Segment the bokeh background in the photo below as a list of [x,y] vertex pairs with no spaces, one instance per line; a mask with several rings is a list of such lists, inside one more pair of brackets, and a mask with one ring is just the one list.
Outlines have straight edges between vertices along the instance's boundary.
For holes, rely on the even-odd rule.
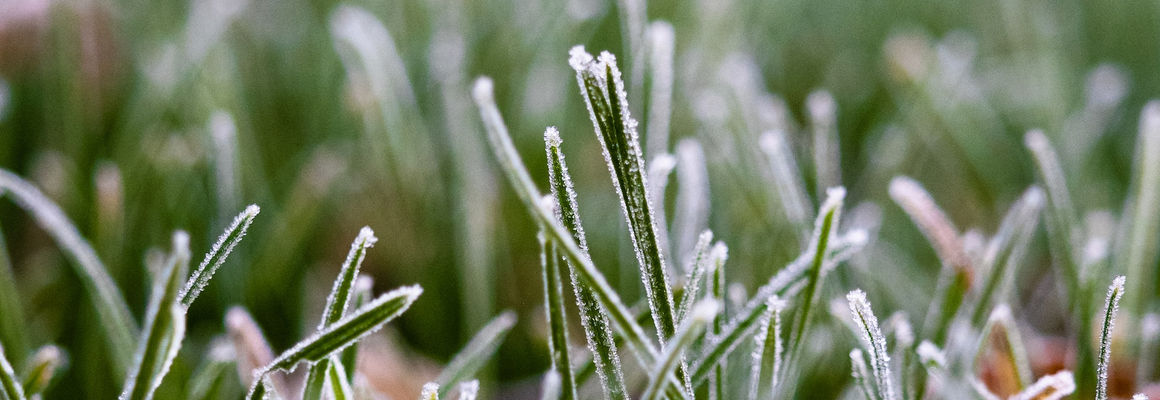
[[[670,140],[643,131],[649,157],[676,150],[683,139],[700,143],[707,166],[709,217],[702,224],[730,246],[729,280],[751,291],[802,249],[795,228],[781,211],[757,137],[769,128],[785,131],[816,206],[817,167],[833,160],[849,193],[847,219],[876,229],[873,246],[828,284],[826,299],[862,286],[883,315],[897,309],[919,319],[932,298],[939,264],[925,239],[886,194],[890,177],[908,174],[926,186],[960,229],[993,233],[1004,211],[1036,178],[1021,137],[1029,129],[1042,128],[1059,150],[1075,202],[1094,229],[1113,225],[1128,191],[1139,110],[1160,88],[1160,4],[1149,0],[774,0],[623,0],[465,1],[197,0],[0,0],[0,166],[32,181],[62,207],[103,259],[139,319],[144,313],[149,281],[146,258],[166,247],[173,229],[190,231],[195,255],[205,252],[232,217],[249,203],[263,208],[246,238],[190,313],[188,341],[158,396],[177,399],[211,339],[222,333],[226,308],[242,304],[254,315],[276,350],[288,347],[313,328],[331,281],[361,225],[374,228],[380,239],[363,265],[379,292],[409,282],[423,285],[426,294],[387,332],[389,347],[408,364],[433,367],[446,360],[489,319],[508,308],[521,318],[488,370],[485,391],[500,399],[532,393],[548,363],[535,228],[494,166],[468,87],[480,74],[494,78],[500,108],[534,177],[546,188],[542,131],[553,124],[562,132],[594,258],[627,302],[643,294],[624,221],[566,53],[576,43],[618,54],[629,81],[630,106],[644,128],[650,125],[652,77],[646,69],[647,32],[629,32],[655,20],[670,23],[676,35]],[[9,200],[0,202],[0,231],[27,325],[1,332],[32,344],[59,343],[72,361],[48,398],[112,397],[121,386],[110,379],[97,319],[67,261],[50,237]],[[1018,273],[1011,303],[1028,328],[1045,336],[1064,335],[1066,317],[1041,232]],[[818,398],[835,397],[848,377],[846,352],[854,338],[838,335],[829,342],[842,351],[814,351],[820,370],[809,379],[832,383]],[[817,157],[810,132],[822,125],[827,98],[833,96],[840,151]],[[669,223],[681,182],[674,176],[668,186]]]

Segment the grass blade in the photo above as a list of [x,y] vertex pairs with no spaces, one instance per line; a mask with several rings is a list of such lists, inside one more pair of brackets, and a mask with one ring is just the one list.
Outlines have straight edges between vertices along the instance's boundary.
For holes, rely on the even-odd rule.
[[[725,321],[728,314],[728,309],[725,300],[725,289],[726,281],[724,269],[724,265],[728,255],[726,247],[722,244],[719,256],[714,259],[715,264],[709,290],[712,297],[722,305],[722,311],[715,316],[710,330],[713,337],[720,337],[723,333]],[[712,374],[709,378],[709,400],[724,400],[724,388],[727,377],[725,362],[723,361],[716,364],[712,370]]]
[[188,308],[204,289],[237,244],[243,238],[252,222],[261,210],[257,205],[250,205],[237,216],[208,252],[202,262],[190,275],[180,295],[180,302]]
[[332,400],[346,400],[354,398],[353,391],[349,382],[346,377],[347,373],[344,366],[336,357],[332,356],[327,364],[326,380]]
[[4,396],[9,400],[26,400],[25,394],[13,368],[6,355],[2,345],[0,345],[0,389],[3,389]]
[[478,380],[472,380],[461,383],[459,386],[459,395],[458,400],[476,400],[478,396],[479,389],[479,385],[480,385]]
[[20,365],[23,361],[23,356],[28,350],[27,340],[25,330],[26,324],[19,294],[18,285],[12,266],[3,232],[0,232],[0,343],[5,344],[11,354],[11,361]]
[[[354,308],[359,308],[370,302],[373,298],[373,279],[366,275],[360,275],[357,279],[354,286],[354,298],[352,303]],[[348,381],[353,381],[358,364],[359,343],[355,342],[340,354],[339,360],[346,366],[347,378]]]
[[547,241],[545,235],[541,233],[539,239],[541,250],[541,260],[545,298],[545,311],[550,333],[549,340],[551,367],[560,374],[562,398],[566,400],[572,400],[576,398],[576,382],[572,371],[568,346],[569,341],[566,326],[566,318],[560,274],[559,258],[553,244]]
[[762,318],[763,322],[758,332],[754,337],[755,343],[751,373],[749,399],[754,400],[768,398],[776,387],[783,358],[784,346],[781,336],[782,327],[781,320],[781,314],[786,306],[785,301],[774,295],[768,299],[767,310]]
[[811,93],[806,100],[806,106],[811,121],[817,192],[820,197],[823,189],[837,186],[841,184],[840,169],[840,157],[839,138],[837,130],[837,105],[832,95],[827,91],[822,90]]
[[1026,388],[1032,381],[1032,370],[1023,342],[1010,309],[1006,304],[1000,304],[992,311],[988,320],[980,334],[974,361],[974,370],[978,370],[979,362],[985,354],[988,345],[993,342],[992,336],[1002,334],[1000,343],[1004,344],[1006,356],[1004,361],[1008,363],[1009,370],[1015,372],[1014,388]]
[[679,183],[672,229],[674,240],[674,253],[675,259],[685,262],[693,257],[697,240],[697,232],[705,229],[708,225],[710,205],[710,194],[707,169],[704,153],[699,143],[693,139],[683,139],[678,143],[676,152],[677,162],[677,178]]
[[630,115],[625,88],[614,55],[604,51],[596,60],[580,46],[572,48],[569,62],[576,71],[577,79],[586,103],[616,190],[619,196],[633,242],[658,336],[662,342],[667,341],[675,332],[674,309],[666,272],[656,232],[657,228],[648,194],[644,163],[636,130],[636,122]]
[[825,257],[830,240],[839,223],[841,210],[845,195],[845,188],[838,187],[827,190],[827,198],[819,209],[818,217],[815,223],[814,235],[811,239],[807,253],[812,255],[812,263],[808,273],[804,295],[800,307],[797,312],[795,322],[788,337],[788,362],[792,365],[798,357],[798,353],[808,328],[814,304],[818,302],[820,289],[827,271],[824,267]]
[[706,299],[698,303],[691,312],[690,317],[683,325],[679,332],[669,342],[659,360],[660,360],[650,373],[650,378],[640,399],[647,400],[659,400],[663,394],[662,389],[667,381],[667,377],[675,371],[682,358],[682,353],[696,339],[717,313],[719,307],[717,301],[712,299]]
[[851,361],[851,373],[856,385],[863,394],[866,400],[880,400],[877,393],[872,385],[872,379],[862,350],[855,348],[849,354]]
[[[684,284],[684,289],[676,300],[677,307],[676,314],[676,318],[678,322],[683,322],[685,315],[692,306],[696,298],[706,271],[714,261],[714,255],[709,248],[710,241],[712,240],[712,231],[705,230],[700,236],[694,249],[690,268]],[[713,250],[718,250],[715,246]]]
[[66,363],[67,359],[63,350],[54,345],[45,345],[38,349],[32,358],[24,374],[24,379],[22,382],[22,386],[26,395],[30,397],[39,395],[45,390],[56,376],[56,371]]
[[1132,181],[1132,193],[1129,201],[1130,207],[1125,207],[1125,214],[1130,224],[1128,240],[1123,249],[1116,255],[1122,255],[1118,263],[1122,265],[1128,276],[1134,276],[1125,295],[1128,314],[1134,321],[1143,315],[1150,294],[1154,293],[1153,282],[1157,276],[1153,273],[1160,247],[1160,210],[1157,206],[1160,202],[1160,101],[1154,100],[1145,105],[1141,112]]
[[674,74],[674,49],[675,35],[673,27],[670,23],[663,21],[656,21],[649,24],[646,31],[649,42],[649,69],[651,82],[648,105],[648,116],[646,130],[646,152],[649,157],[655,157],[667,152],[670,134],[669,129],[671,115]]
[[[272,362],[274,358],[274,354],[257,324],[249,313],[240,307],[234,307],[227,311],[225,318],[225,324],[229,338],[234,348],[239,380],[244,387],[254,387],[255,377],[254,373],[264,366]],[[281,376],[276,376],[273,383],[280,388],[286,388],[287,386]]]
[[1042,377],[1036,382],[1019,393],[1011,397],[1011,400],[1058,400],[1073,393],[1076,388],[1074,377],[1070,371],[1065,370],[1060,372]]
[[193,400],[215,399],[229,397],[231,396],[224,392],[224,386],[231,368],[236,361],[236,354],[231,344],[227,341],[219,338],[211,342],[208,353],[201,365],[193,373],[187,386],[189,387],[188,399]]
[[151,399],[154,392],[167,373],[181,346],[185,333],[185,308],[178,300],[179,289],[190,259],[188,234],[179,230],[173,237],[173,253],[169,256],[163,277],[153,287],[145,333],[135,355],[136,362],[120,396],[120,400],[144,400]]
[[1042,189],[1032,185],[1010,209],[1003,219],[995,236],[988,246],[983,267],[987,274],[973,310],[971,320],[976,326],[982,322],[983,316],[994,300],[995,293],[1002,283],[1010,280],[1008,272],[1013,270],[1015,265],[1020,262],[1034,234],[1044,202],[1044,195]]
[[776,130],[764,133],[759,140],[759,145],[768,158],[772,171],[773,186],[776,190],[782,207],[789,221],[797,227],[804,237],[811,229],[810,222],[813,218],[811,202],[807,194],[800,170],[794,160],[794,156],[783,131]]
[[[604,308],[597,299],[592,286],[577,277],[577,267],[564,256],[569,273],[586,337],[586,341],[607,399],[622,400],[627,398],[627,392],[623,379],[619,356]],[[558,207],[556,217],[567,229],[584,257],[588,258],[586,238],[579,219],[576,195],[563,152],[560,148],[562,141],[558,131],[550,127],[545,133],[545,138],[550,186]]]
[[1119,276],[1113,280],[1113,282],[1108,289],[1104,314],[1104,319],[1100,339],[1099,362],[1097,369],[1098,379],[1097,377],[1096,400],[1108,400],[1107,385],[1110,361],[1111,339],[1111,334],[1114,327],[1115,317],[1125,291],[1125,276]]
[[461,381],[475,375],[492,356],[496,352],[506,336],[517,320],[515,312],[505,311],[495,318],[481,329],[451,360],[435,380],[440,386],[439,395],[444,397],[452,387]]
[[[368,227],[363,227],[354,241],[327,298],[321,319],[317,329],[321,330],[338,320],[345,315],[354,292],[355,282],[359,274],[359,270],[368,248],[372,247],[378,240],[373,231]],[[320,400],[324,382],[329,374],[329,357],[310,367],[307,373],[306,384],[303,398],[307,400]]]
[[886,347],[886,340],[879,327],[878,321],[872,310],[864,292],[859,289],[851,292],[846,296],[854,320],[861,331],[860,339],[868,352],[878,391],[880,398],[884,400],[893,400],[898,399],[892,381],[892,375],[890,367],[890,357]]
[[19,206],[31,214],[37,222],[60,246],[65,254],[72,262],[101,321],[102,331],[110,347],[108,352],[113,362],[112,368],[114,377],[123,378],[133,363],[133,357],[138,329],[120,292],[94,250],[82,237],[61,209],[35,187],[8,170],[0,169],[0,194],[8,195]]

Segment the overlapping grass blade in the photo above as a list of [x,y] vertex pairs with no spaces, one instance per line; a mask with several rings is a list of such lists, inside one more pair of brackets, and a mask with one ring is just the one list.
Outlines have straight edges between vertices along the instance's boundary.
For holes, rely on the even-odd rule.
[[880,400],[877,392],[873,387],[873,381],[863,353],[861,349],[855,348],[849,354],[851,362],[851,374],[856,386],[859,388],[866,400]]
[[[356,279],[354,287],[354,297],[351,305],[355,308],[360,308],[373,300],[373,279],[367,275],[363,274]],[[359,342],[351,344],[347,349],[344,349],[338,359],[346,366],[347,380],[353,382],[358,363]]]
[[788,336],[787,361],[790,366],[798,359],[798,352],[808,330],[814,306],[820,296],[820,289],[827,271],[824,267],[828,247],[839,223],[842,205],[845,197],[845,188],[838,187],[827,190],[827,198],[819,209],[818,217],[815,223],[814,235],[811,239],[807,253],[812,254],[811,266],[808,272],[803,297],[799,297],[800,305],[795,315],[796,319]]
[[850,310],[856,324],[861,332],[860,339],[868,352],[879,396],[882,400],[894,400],[898,398],[894,387],[889,354],[887,350],[885,338],[879,327],[878,321],[872,310],[864,292],[859,289],[851,292],[847,296]]
[[551,370],[544,377],[541,389],[541,400],[559,400],[561,392],[559,375],[556,371]]
[[672,98],[674,75],[674,57],[675,33],[672,25],[665,21],[656,21],[649,24],[646,30],[648,38],[650,85],[646,131],[646,154],[650,157],[655,157],[667,152],[670,134],[669,129],[672,107]]
[[120,396],[120,400],[149,400],[166,375],[180,348],[185,335],[186,309],[179,301],[179,288],[187,270],[190,257],[189,238],[185,232],[179,231],[173,237],[173,251],[167,261],[162,278],[157,281],[153,288],[145,332],[136,352],[134,368],[130,373]]
[[576,382],[572,371],[568,346],[567,324],[563,298],[563,292],[560,275],[559,258],[553,244],[548,241],[542,232],[539,237],[541,249],[541,260],[545,298],[545,312],[549,327],[549,344],[551,367],[560,374],[561,382],[562,398],[566,400],[576,399]]
[[696,300],[703,279],[707,269],[713,266],[713,257],[709,247],[712,237],[712,232],[707,230],[702,232],[693,251],[693,255],[690,263],[691,267],[684,282],[684,289],[679,295],[676,300],[677,307],[676,312],[676,318],[678,322],[683,321],[686,314]]
[[717,301],[713,299],[705,299],[700,302],[692,309],[689,319],[683,323],[682,327],[667,345],[658,362],[650,372],[650,377],[645,390],[641,396],[643,400],[658,400],[664,395],[663,390],[669,375],[675,371],[681,360],[683,352],[696,339],[717,313],[719,307]]
[[[711,337],[721,337],[729,310],[725,301],[725,288],[726,282],[724,266],[728,256],[727,249],[723,243],[720,247],[720,253],[712,260],[715,264],[712,277],[709,283],[710,296],[721,304],[722,311],[715,316],[710,329]],[[725,362],[719,362],[712,368],[712,374],[709,378],[709,400],[724,400],[724,387],[727,376]]]
[[1107,385],[1108,385],[1111,343],[1111,335],[1114,327],[1115,317],[1125,291],[1125,276],[1119,276],[1113,280],[1107,291],[1106,304],[1100,339],[1099,361],[1097,369],[1098,374],[1096,392],[1096,400],[1107,400],[1108,396]]
[[[564,261],[569,269],[569,273],[586,338],[587,344],[607,399],[622,400],[627,398],[627,392],[623,379],[619,356],[604,308],[597,299],[592,285],[578,278],[577,267],[564,256]],[[557,203],[557,218],[567,229],[584,257],[588,258],[586,238],[579,217],[576,195],[563,152],[560,147],[562,142],[558,130],[550,128],[545,131],[545,139],[551,192]]]
[[1131,188],[1132,192],[1125,210],[1125,217],[1130,225],[1126,241],[1116,253],[1119,257],[1116,264],[1124,265],[1122,270],[1134,278],[1125,292],[1125,298],[1128,314],[1134,320],[1142,316],[1146,308],[1149,295],[1154,293],[1155,268],[1160,248],[1160,201],[1160,100],[1154,100],[1145,105],[1141,113]]
[[243,238],[254,219],[260,211],[259,206],[251,204],[236,217],[214,244],[201,263],[190,275],[179,297],[181,302],[185,307],[189,307],[204,289],[237,244]]
[[458,383],[475,375],[498,349],[500,345],[517,320],[515,312],[505,311],[488,323],[451,359],[435,381],[440,386],[439,395],[444,396]]
[[[345,315],[354,294],[355,281],[359,274],[359,270],[368,248],[372,247],[378,240],[373,231],[368,227],[363,227],[354,241],[327,298],[321,319],[317,329],[321,330],[337,321]],[[310,367],[307,373],[306,384],[303,397],[306,400],[315,400],[320,399],[324,383],[329,374],[329,357]]]
[[784,344],[781,337],[782,326],[781,321],[781,314],[786,306],[786,302],[775,295],[769,298],[767,308],[760,328],[754,339],[753,363],[751,367],[749,398],[753,400],[768,398],[777,386],[777,381],[782,363]]
[[797,226],[803,237],[809,234],[810,228],[810,222],[813,218],[811,203],[806,190],[801,173],[794,159],[793,153],[788,143],[786,143],[785,133],[779,130],[764,133],[759,139],[759,145],[768,158],[772,171],[771,177],[782,207],[787,217],[791,223]]
[[24,373],[24,379],[22,382],[22,386],[26,395],[30,397],[39,395],[45,390],[56,376],[56,371],[66,363],[67,358],[63,350],[56,346],[51,344],[40,347],[32,357]]
[[18,378],[4,351],[4,347],[0,343],[0,388],[5,396],[8,400],[26,400],[25,394]]
[[616,59],[611,53],[602,52],[597,60],[586,52],[582,45],[571,49],[569,62],[576,71],[577,81],[583,94],[606,161],[627,220],[642,278],[659,339],[664,343],[675,333],[674,309],[664,261],[656,234],[657,226],[648,194],[643,157],[636,131],[636,121],[632,119],[627,102],[627,96]]
[[1010,209],[1003,219],[995,236],[988,246],[983,268],[987,275],[975,303],[971,320],[976,326],[982,322],[983,315],[990,306],[1000,285],[1010,280],[1009,271],[1013,271],[1015,265],[1020,262],[1034,234],[1044,202],[1044,195],[1042,189],[1032,185]]
[[1008,363],[1009,370],[1014,371],[1017,379],[1016,387],[1026,387],[1031,384],[1032,372],[1027,353],[1010,309],[1006,304],[998,304],[991,313],[986,324],[980,333],[974,360],[974,364],[977,370],[980,361],[992,340],[993,335],[1002,334],[1000,342],[1006,345],[1004,362]]
[[328,389],[332,400],[347,400],[354,399],[353,389],[346,377],[347,373],[342,363],[336,357],[331,356],[329,362],[327,362],[326,379]]
[[7,195],[19,206],[31,214],[37,222],[60,246],[66,256],[71,260],[91,302],[102,322],[100,326],[110,348],[108,352],[113,362],[112,369],[114,378],[123,378],[132,364],[138,329],[120,292],[94,250],[82,237],[61,209],[31,184],[8,170],[0,169],[0,194]]

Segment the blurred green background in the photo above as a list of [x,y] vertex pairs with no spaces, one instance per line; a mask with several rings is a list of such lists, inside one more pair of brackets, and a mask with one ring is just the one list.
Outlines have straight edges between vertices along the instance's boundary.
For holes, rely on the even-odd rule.
[[[249,233],[190,314],[189,339],[159,397],[176,397],[210,339],[223,332],[222,317],[228,305],[241,304],[254,314],[276,350],[288,347],[313,327],[331,281],[360,226],[372,226],[380,239],[363,266],[381,290],[419,282],[427,292],[392,328],[407,351],[443,363],[479,328],[502,309],[515,309],[521,320],[498,354],[493,393],[517,393],[548,366],[535,227],[496,170],[467,88],[477,75],[493,77],[501,110],[534,177],[546,188],[542,131],[556,124],[563,134],[594,259],[629,303],[641,298],[642,291],[625,224],[566,55],[575,43],[618,54],[629,81],[632,112],[646,126],[652,76],[628,72],[645,64],[630,51],[628,1],[584,0],[508,1],[146,0],[1,0],[0,5],[0,166],[31,180],[63,208],[104,260],[139,319],[148,297],[147,255],[165,247],[175,228],[191,232],[194,254],[202,254],[234,215],[251,202],[263,209]],[[1127,192],[1139,109],[1160,91],[1160,3],[1147,0],[812,0],[649,1],[642,19],[670,21],[676,36],[671,141],[693,138],[704,148],[711,191],[708,227],[730,246],[729,280],[752,290],[800,251],[796,230],[784,217],[767,177],[769,165],[755,146],[760,132],[776,128],[785,130],[814,201],[818,201],[807,96],[824,89],[836,99],[841,181],[849,190],[848,219],[881,228],[871,249],[829,285],[827,299],[860,285],[868,290],[877,310],[903,310],[916,319],[926,312],[939,264],[926,242],[885,193],[890,177],[906,173],[924,184],[960,228],[992,233],[1009,204],[1034,181],[1034,168],[1021,142],[1024,131],[1042,127],[1059,150],[1078,207],[1118,213]],[[93,398],[111,397],[121,386],[110,379],[95,316],[58,247],[22,210],[3,200],[0,221],[27,320],[30,344],[60,343],[73,362],[48,397],[70,399],[79,389]],[[1063,333],[1063,305],[1055,297],[1045,246],[1039,239],[1019,273],[1015,310],[1036,304],[1031,327],[1048,335]],[[818,353],[819,363],[847,363],[844,351]],[[815,379],[845,383],[847,369],[836,369]],[[669,186],[669,217],[680,184],[673,178]]]

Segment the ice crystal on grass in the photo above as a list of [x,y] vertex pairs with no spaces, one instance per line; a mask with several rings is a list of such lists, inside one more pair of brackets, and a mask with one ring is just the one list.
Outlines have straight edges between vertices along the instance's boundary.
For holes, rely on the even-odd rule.
[[1125,276],[1119,276],[1114,279],[1107,292],[1105,312],[1100,339],[1099,358],[1097,371],[1098,377],[1096,395],[1096,400],[1107,400],[1108,396],[1107,389],[1110,360],[1111,342],[1111,336],[1114,325],[1116,314],[1119,308],[1122,297],[1124,296]]
[[875,376],[876,385],[881,395],[884,400],[893,400],[897,398],[894,391],[890,367],[890,357],[887,351],[886,341],[879,327],[878,321],[872,310],[864,292],[860,290],[854,290],[847,295],[847,300],[854,320],[861,332],[861,339],[869,353],[873,372]]
[[754,337],[754,349],[752,355],[752,363],[750,377],[750,388],[749,393],[750,399],[763,399],[768,397],[778,383],[777,379],[781,368],[784,349],[784,344],[781,338],[782,325],[781,320],[781,314],[786,306],[786,302],[774,294],[767,301],[767,309],[763,316],[757,333]]
[[190,275],[179,297],[183,305],[189,307],[204,289],[237,244],[243,238],[254,219],[260,213],[260,207],[252,204],[236,217],[214,244],[201,263]]
[[1073,393],[1077,387],[1072,372],[1065,370],[1054,374],[1045,376],[1041,378],[1033,384],[1010,398],[1010,400],[1058,400]]

